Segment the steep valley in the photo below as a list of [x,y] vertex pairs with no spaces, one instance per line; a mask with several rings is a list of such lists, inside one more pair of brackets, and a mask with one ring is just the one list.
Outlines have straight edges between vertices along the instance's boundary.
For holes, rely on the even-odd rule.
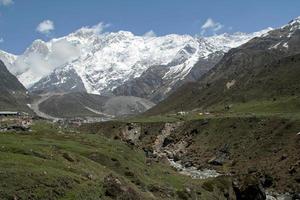
[[[214,169],[221,174],[234,176],[244,174],[252,174],[263,181],[267,178],[270,183],[265,184],[266,189],[272,188],[276,191],[282,193],[289,192],[296,195],[299,191],[299,162],[300,136],[299,138],[300,123],[299,119],[293,120],[275,117],[237,116],[233,117],[207,117],[185,121],[178,119],[171,122],[163,122],[160,120],[156,122],[133,122],[108,122],[95,125],[86,125],[83,129],[112,138],[119,139],[143,149],[148,157],[154,160],[162,160],[171,159],[181,163],[184,167],[194,167],[201,170],[208,169]],[[137,137],[131,137],[127,134],[131,129],[131,134],[137,134]],[[161,138],[161,143],[157,143],[158,138],[162,137],[167,130],[168,134]]]

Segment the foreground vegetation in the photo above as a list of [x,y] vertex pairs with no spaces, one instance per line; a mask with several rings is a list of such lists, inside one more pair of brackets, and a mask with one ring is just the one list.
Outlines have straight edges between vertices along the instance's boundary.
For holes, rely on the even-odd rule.
[[[36,122],[31,132],[8,132],[0,134],[0,199],[142,199],[165,199],[184,198],[186,192],[185,188],[196,188],[197,194],[209,199],[215,195],[219,195],[213,188],[208,191],[202,188],[203,181],[191,180],[189,177],[180,175],[167,165],[155,162],[147,164],[144,153],[119,141],[113,140],[100,135],[84,133],[80,133],[75,130],[70,129],[66,130],[56,125],[45,122]],[[227,187],[227,178],[221,179],[218,187]],[[129,196],[122,194],[122,188],[127,191]],[[120,180],[122,187],[115,186]],[[114,179],[119,181],[114,182]]]

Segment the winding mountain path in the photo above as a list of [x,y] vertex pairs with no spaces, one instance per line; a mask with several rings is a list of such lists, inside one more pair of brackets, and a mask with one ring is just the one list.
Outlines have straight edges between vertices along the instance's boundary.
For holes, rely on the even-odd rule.
[[43,112],[39,109],[39,105],[43,102],[50,98],[51,97],[57,95],[63,95],[63,93],[46,93],[48,94],[43,94],[39,96],[42,97],[38,99],[33,101],[31,105],[30,103],[30,108],[40,117],[51,120],[60,120],[63,118],[60,118],[54,117]]

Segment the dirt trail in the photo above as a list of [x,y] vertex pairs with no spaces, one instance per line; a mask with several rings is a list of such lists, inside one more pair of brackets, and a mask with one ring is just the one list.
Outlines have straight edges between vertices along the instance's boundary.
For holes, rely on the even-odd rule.
[[60,120],[63,118],[59,118],[51,116],[43,112],[39,109],[39,105],[43,102],[50,98],[51,97],[57,95],[63,95],[63,93],[46,93],[48,94],[44,94],[40,95],[41,98],[36,100],[31,103],[33,104],[30,104],[31,109],[40,117],[45,118],[51,120]]
[[109,118],[113,118],[116,116],[112,115],[102,112],[99,111],[86,106],[85,107],[86,109],[96,114],[102,115],[107,117]]

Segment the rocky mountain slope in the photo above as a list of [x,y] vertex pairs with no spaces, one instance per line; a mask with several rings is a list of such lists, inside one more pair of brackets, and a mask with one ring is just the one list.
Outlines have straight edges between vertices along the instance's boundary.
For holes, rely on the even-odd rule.
[[30,109],[26,106],[26,102],[30,101],[28,95],[27,97],[27,92],[24,86],[19,82],[17,78],[10,73],[7,69],[4,63],[0,60],[0,94],[1,92],[0,99],[0,110],[3,111],[7,110],[9,111],[13,110],[20,111],[27,111]]
[[300,75],[300,70],[299,66],[300,60],[300,18],[296,18],[288,24],[278,29],[269,32],[259,37],[253,39],[247,43],[235,49],[230,50],[213,69],[208,72],[199,82],[195,83],[186,84],[160,104],[149,111],[149,114],[155,114],[183,110],[203,109],[214,106],[225,107],[229,108],[235,103],[246,103],[250,101],[261,100],[275,100],[281,98],[300,95],[299,90],[300,87],[298,79]]
[[[149,160],[166,162],[167,158],[184,167],[180,171],[182,174],[191,176],[186,169],[197,169],[204,177],[208,169],[215,170],[221,175],[225,175],[229,177],[234,177],[238,175],[256,176],[262,184],[260,188],[267,191],[274,190],[281,194],[289,194],[290,198],[299,198],[300,187],[299,182],[300,169],[299,156],[300,138],[297,134],[300,127],[300,121],[292,119],[280,118],[270,116],[266,117],[250,116],[237,116],[239,117],[208,118],[210,117],[194,120],[176,120],[172,122],[156,121],[149,122],[145,121],[118,122],[114,121],[95,124],[87,124],[81,127],[85,132],[90,131],[111,138],[117,138],[131,145],[133,144],[137,147],[144,150]],[[258,191],[252,190],[246,197],[251,197],[251,194],[258,195]],[[264,199],[266,198],[247,198],[250,199]]]
[[[95,94],[103,94],[133,95],[149,98],[153,100],[158,101],[165,97],[165,93],[174,89],[192,77],[197,79],[206,71],[210,69],[218,60],[220,55],[232,48],[236,47],[270,30],[268,29],[259,32],[247,34],[241,33],[237,33],[232,35],[224,34],[205,38],[201,37],[194,37],[187,35],[169,35],[158,37],[149,35],[141,36],[136,36],[129,32],[121,31],[114,33],[98,33],[95,27],[91,28],[85,27],[64,37],[53,39],[48,42],[37,40],[32,43],[22,55],[16,56],[4,52],[0,52],[0,56],[6,63],[9,69],[26,87],[32,91],[57,92],[82,91]],[[202,69],[193,69],[197,62],[204,63]],[[154,79],[149,81],[149,76]],[[152,85],[159,82],[158,86]],[[157,92],[153,92],[154,88]]]
[[145,98],[150,99],[155,102],[159,102],[165,98],[171,93],[173,92],[183,84],[187,82],[192,82],[196,81],[214,66],[223,56],[224,52],[221,51],[210,54],[205,58],[200,58],[190,70],[184,78],[177,79],[173,76],[168,76],[169,71],[172,67],[172,65],[160,65],[151,67],[141,74],[141,76],[132,80],[128,81],[122,85],[118,86],[118,87],[112,91],[116,95],[129,95],[141,97]]

